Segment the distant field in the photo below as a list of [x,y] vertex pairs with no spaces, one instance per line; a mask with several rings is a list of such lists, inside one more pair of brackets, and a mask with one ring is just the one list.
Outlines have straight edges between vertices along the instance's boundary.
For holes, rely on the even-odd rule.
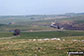
[[[62,25],[63,21],[66,21],[68,23],[70,21],[74,21],[71,23],[77,23],[72,26],[77,27],[81,27],[81,25],[83,29],[84,25],[83,27],[84,23],[84,16],[83,15],[81,16],[67,17],[66,15],[64,16],[48,15],[31,15],[29,16],[0,16],[0,32],[11,31],[9,30],[19,29],[23,31],[29,31],[34,30],[32,31],[46,30],[51,30],[51,31],[56,29],[50,27],[52,21],[53,22],[60,22]],[[11,23],[16,23],[14,24],[9,24]]]

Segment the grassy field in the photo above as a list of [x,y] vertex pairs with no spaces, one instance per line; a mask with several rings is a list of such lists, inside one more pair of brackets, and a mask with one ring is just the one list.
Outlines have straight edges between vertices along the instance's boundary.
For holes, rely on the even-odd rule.
[[[26,39],[5,39],[7,40],[2,39],[1,41],[0,39],[0,56],[68,56],[67,52],[70,51],[84,51],[84,42],[80,41],[74,41],[67,39],[69,40],[64,41],[60,40],[62,41],[53,40],[55,41],[48,40],[50,41],[34,41]],[[72,38],[74,38],[73,36]],[[76,40],[76,37],[75,38]],[[84,37],[83,38],[84,40]]]
[[[52,21],[53,22],[57,22],[61,23],[65,22],[69,23],[67,22],[77,23],[74,25],[73,23],[73,26],[77,27],[75,26],[84,28],[83,24],[84,26],[84,16],[83,15],[81,16],[70,17],[64,16],[66,17],[61,16],[51,15],[31,15],[29,16],[0,16],[0,32],[3,31],[1,32],[8,31],[16,29],[19,29],[23,31],[29,31],[34,30],[32,31],[46,30],[52,30],[50,31],[55,30],[57,30],[50,27]],[[10,23],[14,23],[15,24],[10,24]]]
[[[56,38],[67,37],[71,36],[69,37],[74,36],[84,36],[84,31],[45,31],[41,32],[21,32],[20,36],[16,38],[21,39],[32,39],[37,38],[35,39],[46,38]],[[0,33],[0,38],[7,37],[12,37],[13,35],[13,33],[9,32],[4,32]]]
[[[84,51],[84,42],[82,41],[81,40],[84,40],[84,32],[82,31],[52,31],[48,32],[22,32],[20,36],[16,37],[13,37],[12,33],[8,32],[10,33],[7,32],[3,33],[5,32],[1,33],[0,31],[0,56],[68,56],[67,52],[70,51]],[[40,39],[47,38],[59,38],[62,40],[51,40],[43,41],[45,40],[39,41],[33,41],[33,39],[38,39],[42,38]],[[72,41],[74,40],[79,40],[81,41]],[[12,37],[14,38],[9,38]],[[63,40],[64,39],[66,40]]]
[[[83,43],[84,37],[84,31],[76,31],[72,30],[70,31],[68,30],[60,31],[50,27],[51,22],[57,21],[58,22],[64,21],[67,20],[67,22],[70,21],[76,21],[78,23],[84,23],[84,16],[73,17],[69,18],[57,18],[54,16],[51,17],[47,16],[41,16],[43,17],[39,16],[12,16],[8,17],[10,16],[2,17],[4,16],[0,17],[0,56],[68,56],[67,52],[70,51],[84,51],[84,41]],[[20,29],[20,30],[25,32],[21,32],[20,36],[13,36],[13,33],[8,31],[12,30],[16,30],[14,29]],[[50,38],[48,39],[55,38],[59,38],[62,40],[51,40],[43,41],[45,40],[38,41],[38,39],[44,39],[46,38]],[[13,22],[16,24],[8,24],[12,22]],[[36,39],[36,41],[34,41],[32,40]],[[52,31],[49,31],[50,30]]]

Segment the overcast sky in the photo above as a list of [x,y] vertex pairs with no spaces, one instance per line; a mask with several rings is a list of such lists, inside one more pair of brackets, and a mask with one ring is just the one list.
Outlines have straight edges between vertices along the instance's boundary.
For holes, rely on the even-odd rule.
[[32,15],[41,14],[39,15],[44,14],[42,15],[47,14],[60,14],[67,13],[76,12],[77,13],[84,12],[84,0],[0,0],[0,15]]

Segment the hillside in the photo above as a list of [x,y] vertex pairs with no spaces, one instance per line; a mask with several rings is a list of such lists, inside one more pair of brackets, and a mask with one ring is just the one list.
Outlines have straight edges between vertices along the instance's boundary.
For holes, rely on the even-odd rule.
[[[55,32],[56,29],[50,27],[52,21],[53,22],[57,22],[61,24],[63,24],[63,23],[68,25],[66,26],[65,30],[69,27],[66,27],[70,25],[66,23],[68,22],[72,22],[71,23],[74,28],[80,28],[80,30],[84,30],[83,28],[84,26],[83,27],[84,23],[84,17],[83,13],[79,13],[81,14],[77,14],[75,17],[73,14],[71,14],[67,16],[66,14],[62,15],[30,15],[26,16],[28,15],[24,16],[0,16],[0,25],[3,25],[1,26],[0,27],[0,31],[10,31],[18,28],[19,29],[23,31],[32,31],[30,30],[35,31],[41,31],[48,30],[46,31],[51,30],[51,31],[54,30]],[[72,15],[74,16],[69,16]],[[70,30],[69,28],[68,30]]]
[[[77,32],[73,31],[75,32],[71,31],[65,31],[65,33],[59,32],[31,32],[27,33],[27,32],[21,34],[21,36],[15,37],[12,36],[12,32],[11,34],[9,33],[3,33],[5,34],[1,33],[0,34],[0,56],[68,56],[67,52],[70,51],[84,51],[84,41],[83,43],[84,39],[84,35],[83,37],[84,33],[84,32],[80,31],[75,31]],[[58,38],[59,36],[60,40],[52,39],[53,37],[56,38],[54,37]],[[38,38],[36,37],[37,35],[38,37]]]

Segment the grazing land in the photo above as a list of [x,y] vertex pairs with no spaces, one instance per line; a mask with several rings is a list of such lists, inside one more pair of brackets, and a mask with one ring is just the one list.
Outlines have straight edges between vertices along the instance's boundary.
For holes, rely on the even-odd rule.
[[[6,33],[0,33],[0,56],[68,56],[67,52],[70,51],[84,51],[84,41],[83,43],[84,37],[84,32],[82,31],[51,31],[49,32],[22,32],[20,36],[15,37],[11,34],[13,33],[8,32],[10,33],[6,32],[8,33],[4,32]],[[44,40],[43,39],[47,39],[46,38],[50,39],[53,38],[60,38],[60,40]],[[42,39],[43,40],[40,40],[38,39]],[[34,40],[35,39],[37,40]]]
[[59,41],[57,40],[51,41],[53,40],[43,41],[32,41],[25,39],[9,39],[5,40],[1,40],[0,43],[0,55],[3,56],[68,56],[67,52],[70,51],[84,51],[84,42],[80,41],[74,41],[70,40],[62,41],[63,40]]
[[[84,32],[82,31],[44,31],[46,32],[42,31],[44,32],[21,32],[20,36],[16,36],[16,39],[37,39],[50,38],[59,38],[73,36],[84,36]],[[13,33],[9,32],[4,32],[0,33],[0,38],[4,38],[3,37],[5,38],[14,36],[13,35]]]
[[[67,14],[63,15],[38,15],[22,16],[0,16],[0,56],[68,56],[67,52],[70,51],[84,51],[84,14],[72,14],[68,15]],[[61,24],[59,25],[63,25],[67,28],[60,30],[62,29],[58,29],[50,27],[50,26],[52,22],[55,22]],[[20,29],[21,31],[20,35],[18,36],[13,36],[13,30],[15,30],[16,29]],[[71,27],[71,31],[68,26],[72,26],[74,28],[79,29],[81,30],[73,30]]]

